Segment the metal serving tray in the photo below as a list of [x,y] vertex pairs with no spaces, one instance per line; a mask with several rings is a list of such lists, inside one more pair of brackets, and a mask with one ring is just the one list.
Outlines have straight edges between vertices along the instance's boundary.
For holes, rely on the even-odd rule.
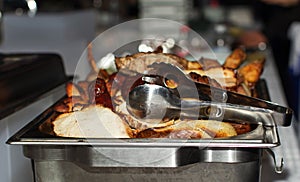
[[141,139],[136,138],[132,139],[106,138],[82,138],[60,137],[54,136],[40,131],[39,128],[43,123],[48,121],[51,118],[55,117],[56,113],[50,108],[43,113],[18,132],[8,140],[8,144],[35,145],[74,145],[87,146],[94,145],[92,146],[111,147],[179,147],[202,147],[200,148],[209,147],[243,147],[266,148],[274,147],[280,144],[278,133],[275,124],[272,126],[264,126],[259,124],[256,129],[246,134],[242,134],[237,136],[225,138],[203,139],[163,139],[159,138],[155,139],[151,138]]
[[[258,124],[256,129],[248,133],[232,137],[226,138],[204,139],[192,139],[188,140],[182,139],[134,139],[98,138],[77,138],[59,137],[48,134],[50,132],[41,132],[39,128],[40,126],[51,119],[56,117],[57,113],[53,111],[53,105],[8,140],[8,144],[35,145],[74,145],[89,146],[89,145],[105,147],[184,147],[243,147],[266,148],[275,147],[280,145],[279,137],[277,131],[276,124],[271,116],[267,118],[255,113],[246,113],[244,116],[248,118],[252,118],[258,121],[264,121],[265,125]],[[257,95],[261,98],[268,100],[269,96],[266,85],[265,80],[260,80],[257,90]]]
[[[73,162],[80,166],[97,167],[175,167],[202,162],[207,163],[241,163],[254,162],[256,169],[260,164],[260,158],[264,149],[269,150],[273,147],[280,145],[277,127],[271,116],[268,122],[274,125],[263,125],[259,124],[256,129],[246,134],[239,135],[234,137],[209,139],[191,139],[187,140],[179,139],[137,139],[101,138],[75,138],[59,137],[39,131],[40,126],[56,115],[51,106],[39,116],[11,137],[6,143],[16,145],[23,145],[24,155],[36,161],[66,161]],[[267,118],[256,118],[264,121]],[[282,166],[279,163],[279,171]],[[261,117],[259,115],[254,117]]]

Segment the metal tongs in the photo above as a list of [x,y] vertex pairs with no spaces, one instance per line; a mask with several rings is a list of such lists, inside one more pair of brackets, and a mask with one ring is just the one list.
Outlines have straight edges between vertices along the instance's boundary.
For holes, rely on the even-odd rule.
[[[191,117],[220,119],[240,121],[241,120],[248,121],[253,124],[261,123],[264,125],[274,126],[274,123],[270,122],[273,119],[277,125],[285,126],[289,126],[291,123],[293,112],[290,108],[284,107],[274,103],[264,100],[243,95],[237,93],[214,87],[204,84],[195,82],[186,75],[181,69],[176,66],[164,63],[156,63],[150,66],[154,69],[148,74],[142,76],[142,80],[146,84],[140,85],[132,89],[127,100],[127,108],[130,113],[139,118],[152,117],[160,117],[160,115],[178,116]],[[176,88],[170,88],[167,83],[169,80],[177,82]]]

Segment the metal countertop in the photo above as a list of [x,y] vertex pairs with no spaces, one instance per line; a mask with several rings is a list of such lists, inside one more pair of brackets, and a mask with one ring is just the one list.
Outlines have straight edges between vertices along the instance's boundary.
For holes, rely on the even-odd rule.
[[[284,170],[282,174],[277,174],[274,172],[272,160],[268,159],[263,159],[262,176],[262,181],[286,181],[293,182],[299,181],[300,177],[300,158],[299,141],[299,137],[297,133],[299,127],[298,126],[299,123],[294,119],[292,125],[289,127],[278,127],[278,130],[281,142],[281,146],[275,148],[274,150],[277,154],[277,158],[278,157],[282,156],[284,160]],[[281,105],[287,105],[286,99],[274,60],[272,52],[268,50],[267,53],[267,57],[264,70],[262,77],[266,79],[269,91],[270,97],[272,101]]]

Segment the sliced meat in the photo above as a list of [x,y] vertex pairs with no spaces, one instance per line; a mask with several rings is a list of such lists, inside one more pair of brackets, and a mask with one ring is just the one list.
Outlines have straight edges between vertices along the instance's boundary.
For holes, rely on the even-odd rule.
[[189,75],[193,80],[194,81],[196,82],[205,84],[213,86],[213,87],[222,88],[222,86],[214,79],[212,79],[206,76],[202,76],[194,72],[190,72],[192,73],[189,73]]
[[205,58],[201,58],[199,61],[202,66],[203,71],[204,70],[208,70],[212,68],[216,68],[221,67],[221,65],[217,60]]
[[214,120],[190,120],[188,121],[178,121],[174,124],[166,127],[160,128],[153,128],[149,130],[142,131],[136,135],[138,136],[136,137],[140,137],[161,138],[184,138],[188,139],[193,138],[218,138],[236,136],[237,134],[233,126],[228,123],[216,121]]
[[216,67],[203,71],[205,70],[189,70],[185,71],[187,74],[192,73],[192,72],[202,76],[206,76],[210,78],[210,79],[214,79],[218,83],[220,84],[222,88],[227,88],[236,87],[237,85],[237,80],[235,72],[233,70],[222,68],[224,67]]
[[143,73],[147,72],[148,68],[148,66],[154,63],[164,62],[165,63],[169,63],[177,66],[181,68],[186,68],[188,63],[186,59],[179,57],[173,54],[157,53],[138,53],[130,56],[123,57],[117,58],[115,59],[116,65],[118,70],[124,69],[128,69],[139,73]]
[[91,137],[102,138],[129,138],[133,135],[131,130],[128,125],[121,120],[121,118],[110,109],[95,105],[77,112],[75,112],[62,114],[57,117],[53,122],[53,131],[57,136],[68,137],[91,138]]

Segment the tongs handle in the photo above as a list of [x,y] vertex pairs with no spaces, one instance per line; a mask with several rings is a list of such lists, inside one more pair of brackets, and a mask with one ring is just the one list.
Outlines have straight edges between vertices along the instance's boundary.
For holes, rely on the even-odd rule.
[[[275,103],[261,99],[251,97],[233,92],[225,90],[219,88],[211,87],[211,86],[199,83],[194,83],[197,89],[199,95],[199,99],[208,101],[212,101],[224,103],[228,103],[236,105],[248,106],[270,110],[274,120],[275,121],[277,125],[285,126],[289,126],[291,123],[292,118],[293,114],[293,110],[289,108],[281,106]],[[192,88],[187,87],[185,88],[180,88],[181,90],[185,89],[189,90]],[[188,85],[186,85],[181,86],[184,87]],[[191,92],[186,92],[189,93]]]
[[[166,86],[165,81],[167,79],[175,79],[179,86],[174,89],[173,88],[173,92],[178,94],[182,98],[186,97],[189,98],[194,98],[207,101],[226,103],[230,103],[236,105],[250,106],[260,108],[266,109],[272,112],[272,116],[275,121],[276,125],[286,126],[290,126],[293,114],[293,110],[287,107],[284,107],[272,102],[261,99],[251,97],[247,96],[208,85],[196,82],[189,78],[181,69],[176,66],[164,63],[160,63],[150,66],[155,69],[153,73],[157,75],[155,79],[148,81],[150,82],[164,86]],[[152,78],[144,78],[145,82]]]

